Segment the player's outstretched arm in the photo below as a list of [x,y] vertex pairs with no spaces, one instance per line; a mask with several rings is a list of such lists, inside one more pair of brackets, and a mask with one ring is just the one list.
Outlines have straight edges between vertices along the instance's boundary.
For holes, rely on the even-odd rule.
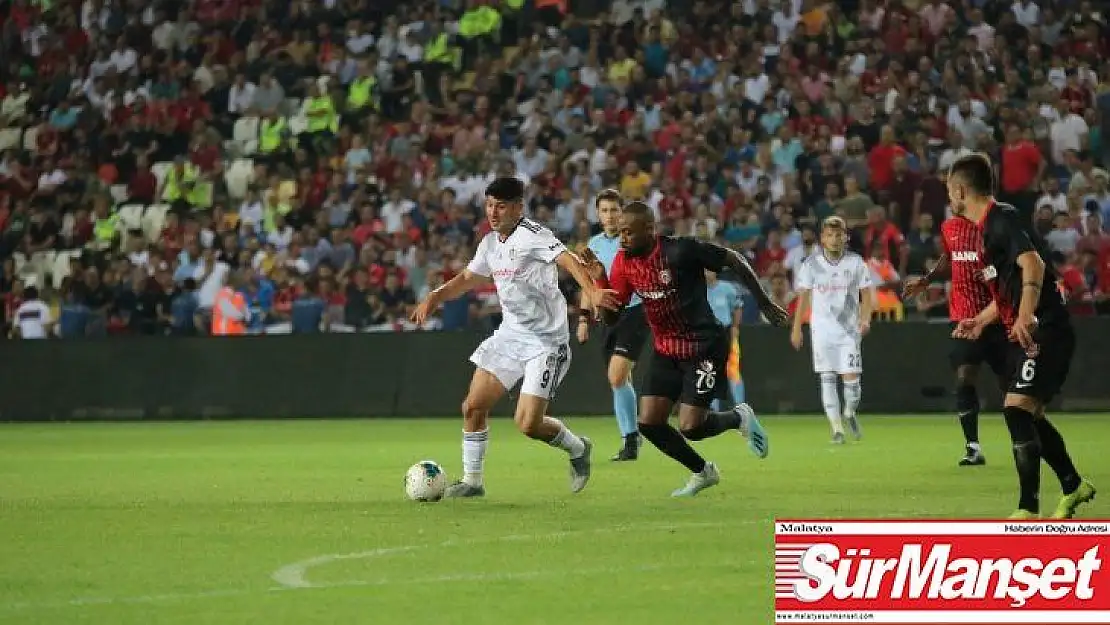
[[917,278],[911,278],[905,282],[902,294],[903,298],[911,298],[923,293],[932,281],[939,278],[947,273],[949,269],[949,258],[946,253],[939,258],[937,263],[931,271],[923,277]]
[[444,302],[455,300],[479,285],[490,282],[491,278],[474,272],[467,268],[458,274],[446,283],[429,293],[427,297],[417,305],[410,317],[411,321],[418,325],[423,325],[429,316],[435,312]]
[[798,302],[798,306],[792,321],[791,342],[792,346],[797,350],[801,349],[804,343],[804,337],[802,327],[804,320],[808,315],[811,304],[811,297],[812,293],[810,289],[802,289],[797,292]]
[[778,326],[785,326],[789,318],[789,314],[774,301],[764,287],[755,271],[745,257],[732,250],[722,248],[726,253],[724,265],[736,273],[744,285],[755,298],[761,311],[771,324]]
[[[584,306],[592,310],[603,310],[610,309],[619,311],[624,304],[618,300],[615,290],[600,287],[593,274],[597,272],[592,262],[585,260],[572,252],[565,250],[555,258],[556,264],[572,276],[581,289]],[[583,254],[595,261],[597,260],[588,251]],[[600,278],[604,279],[604,269],[602,269]]]
[[956,327],[951,334],[955,338],[975,340],[981,335],[983,330],[988,326],[1000,320],[1000,314],[996,302],[992,301],[986,308],[973,318],[965,319],[958,322]]

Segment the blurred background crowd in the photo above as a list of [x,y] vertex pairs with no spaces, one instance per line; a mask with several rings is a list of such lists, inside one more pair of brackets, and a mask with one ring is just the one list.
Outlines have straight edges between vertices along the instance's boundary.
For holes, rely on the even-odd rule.
[[[1086,0],[865,0],[824,3],[814,0],[321,0],[5,0],[0,7],[0,281],[6,334],[63,336],[208,333],[214,301],[226,283],[251,310],[246,332],[391,331],[416,329],[404,320],[413,303],[464,267],[486,226],[481,205],[483,187],[497,175],[517,175],[528,183],[528,213],[577,248],[599,230],[594,197],[608,186],[651,204],[667,232],[711,239],[746,253],[778,301],[790,306],[793,271],[814,246],[814,223],[838,213],[853,227],[852,246],[867,258],[879,284],[879,315],[890,321],[947,318],[947,284],[939,279],[921,296],[905,301],[898,294],[905,278],[927,273],[939,257],[939,227],[948,214],[943,171],[964,152],[984,151],[998,164],[998,195],[1022,209],[1047,241],[1075,314],[1110,313],[1110,147],[1101,137],[1110,125],[1110,37],[1104,5]],[[447,305],[427,329],[454,329],[496,323],[499,308],[492,287]],[[745,322],[760,323],[758,310],[747,305]]]

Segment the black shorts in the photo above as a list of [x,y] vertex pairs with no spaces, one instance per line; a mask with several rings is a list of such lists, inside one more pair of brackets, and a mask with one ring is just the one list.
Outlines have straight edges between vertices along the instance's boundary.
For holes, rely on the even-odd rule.
[[666,356],[654,351],[644,380],[641,396],[664,397],[674,402],[706,408],[716,399],[731,401],[731,393],[726,371],[730,345],[727,334],[723,334],[719,340],[714,341],[697,357],[684,360]]
[[1004,379],[1009,376],[1010,344],[1004,328],[1000,322],[988,326],[977,340],[951,338],[950,360],[953,371],[964,365],[978,366],[985,362],[997,376]]
[[1006,392],[1032,397],[1043,403],[1048,403],[1059,393],[1067,378],[1076,343],[1074,331],[1070,324],[1066,323],[1060,325],[1040,327],[1034,334],[1038,348],[1032,357],[1018,343],[1010,343],[1010,370]]
[[650,334],[642,304],[627,308],[623,311],[617,323],[607,329],[604,344],[604,350],[607,360],[615,354],[624,357],[634,362],[638,361]]

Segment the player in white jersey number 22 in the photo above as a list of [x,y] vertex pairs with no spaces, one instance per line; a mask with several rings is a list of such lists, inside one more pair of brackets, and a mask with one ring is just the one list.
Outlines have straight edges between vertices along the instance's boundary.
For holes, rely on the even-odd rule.
[[[811,346],[815,372],[819,375],[822,403],[832,430],[832,441],[836,444],[844,444],[843,418],[857,441],[863,436],[856,412],[862,396],[861,380],[862,370],[861,341],[869,331],[875,296],[870,270],[863,258],[847,249],[847,229],[844,220],[834,216],[823,221],[820,237],[821,248],[803,261],[796,276],[796,287],[800,301],[793,322],[791,341],[795,349],[801,349],[803,344],[802,323],[810,313]],[[843,380],[843,413],[837,379]]]
[[566,451],[570,457],[571,490],[576,493],[585,487],[591,473],[591,441],[570,431],[561,421],[546,415],[548,405],[567,371],[571,360],[567,303],[558,286],[558,268],[563,268],[577,281],[583,291],[585,305],[596,313],[598,307],[618,308],[615,292],[597,288],[580,258],[568,251],[549,229],[523,217],[524,184],[516,178],[498,178],[486,190],[485,209],[492,231],[480,241],[472,261],[464,271],[428,295],[417,307],[411,319],[419,325],[444,302],[454,300],[480,284],[494,282],[502,310],[502,322],[496,332],[476,349],[471,358],[476,367],[463,407],[463,479],[447,489],[447,497],[477,497],[485,494],[483,475],[484,460],[489,438],[487,421],[490,412],[498,400],[520,382],[520,394],[514,416],[518,429],[525,435]]

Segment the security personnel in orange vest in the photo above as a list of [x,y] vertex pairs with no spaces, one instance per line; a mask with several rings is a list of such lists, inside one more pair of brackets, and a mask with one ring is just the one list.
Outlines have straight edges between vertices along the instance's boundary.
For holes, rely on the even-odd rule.
[[[233,336],[246,334],[246,328],[250,315],[250,311],[245,297],[242,292],[230,285],[226,285],[219,290],[212,309],[212,317],[211,336]],[[234,276],[233,281],[238,283],[238,276]]]

